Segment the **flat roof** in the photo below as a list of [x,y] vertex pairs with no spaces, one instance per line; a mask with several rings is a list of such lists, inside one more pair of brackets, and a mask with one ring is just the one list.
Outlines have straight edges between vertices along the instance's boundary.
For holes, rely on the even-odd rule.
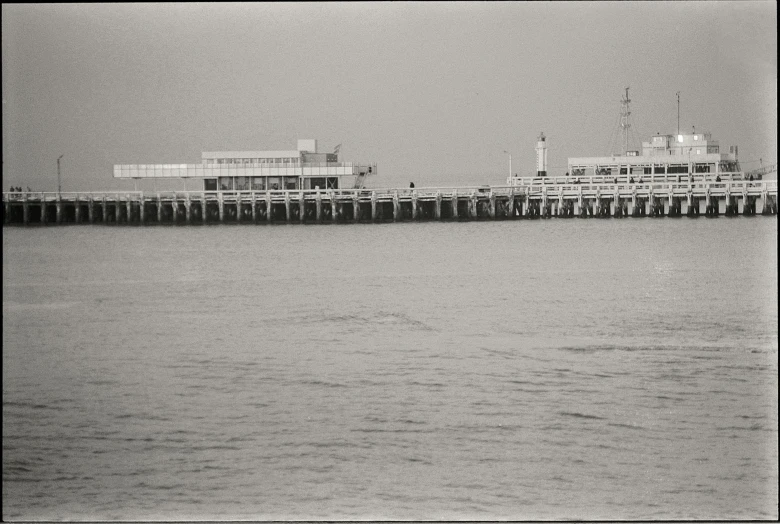
[[266,158],[289,157],[300,157],[300,151],[296,150],[280,150],[278,151],[228,151],[202,152],[202,158]]

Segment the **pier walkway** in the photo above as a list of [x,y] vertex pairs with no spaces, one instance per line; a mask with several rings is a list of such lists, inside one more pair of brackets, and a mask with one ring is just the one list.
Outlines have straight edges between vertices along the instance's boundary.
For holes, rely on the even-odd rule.
[[241,191],[199,191],[41,192],[3,193],[3,225],[103,223],[108,224],[305,223],[380,222],[391,221],[507,219],[564,217],[727,216],[760,214],[777,215],[777,180],[753,181],[736,179],[717,181],[702,178],[681,182],[654,177],[642,182],[625,181],[624,176],[616,182],[599,177],[540,179],[517,179],[514,186],[483,186],[440,188]]

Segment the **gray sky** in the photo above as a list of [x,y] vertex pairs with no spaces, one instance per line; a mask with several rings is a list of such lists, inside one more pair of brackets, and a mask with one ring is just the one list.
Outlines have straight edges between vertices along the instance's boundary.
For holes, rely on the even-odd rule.
[[777,18],[775,1],[739,2],[446,3],[134,4],[2,5],[3,189],[16,184],[42,190],[56,190],[56,158],[63,153],[63,190],[131,189],[131,184],[112,179],[114,163],[199,163],[201,150],[295,149],[297,138],[317,138],[322,151],[341,143],[345,160],[378,162],[379,173],[370,186],[454,184],[503,183],[509,170],[506,149],[513,154],[513,171],[528,175],[535,170],[534,145],[540,130],[548,136],[550,172],[564,174],[567,157],[611,154],[625,86],[629,86],[636,148],[654,132],[675,133],[677,122],[676,91],[681,91],[681,129],[711,132],[724,149],[737,144],[744,169],[777,159]]

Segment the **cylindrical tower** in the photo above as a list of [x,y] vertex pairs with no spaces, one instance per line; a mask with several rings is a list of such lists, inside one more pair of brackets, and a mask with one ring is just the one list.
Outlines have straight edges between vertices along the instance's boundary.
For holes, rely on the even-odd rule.
[[547,172],[547,153],[546,138],[543,131],[538,138],[536,149],[536,155],[537,177],[545,177]]

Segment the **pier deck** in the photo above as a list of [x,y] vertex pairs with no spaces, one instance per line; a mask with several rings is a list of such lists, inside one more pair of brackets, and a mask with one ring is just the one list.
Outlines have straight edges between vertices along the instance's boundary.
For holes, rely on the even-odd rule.
[[382,222],[387,221],[503,219],[564,217],[697,216],[777,214],[777,180],[747,181],[743,180],[674,182],[655,180],[641,183],[583,180],[578,183],[529,179],[523,185],[439,188],[243,191],[197,191],[43,192],[3,193],[3,225],[104,223],[108,224],[302,223]]

